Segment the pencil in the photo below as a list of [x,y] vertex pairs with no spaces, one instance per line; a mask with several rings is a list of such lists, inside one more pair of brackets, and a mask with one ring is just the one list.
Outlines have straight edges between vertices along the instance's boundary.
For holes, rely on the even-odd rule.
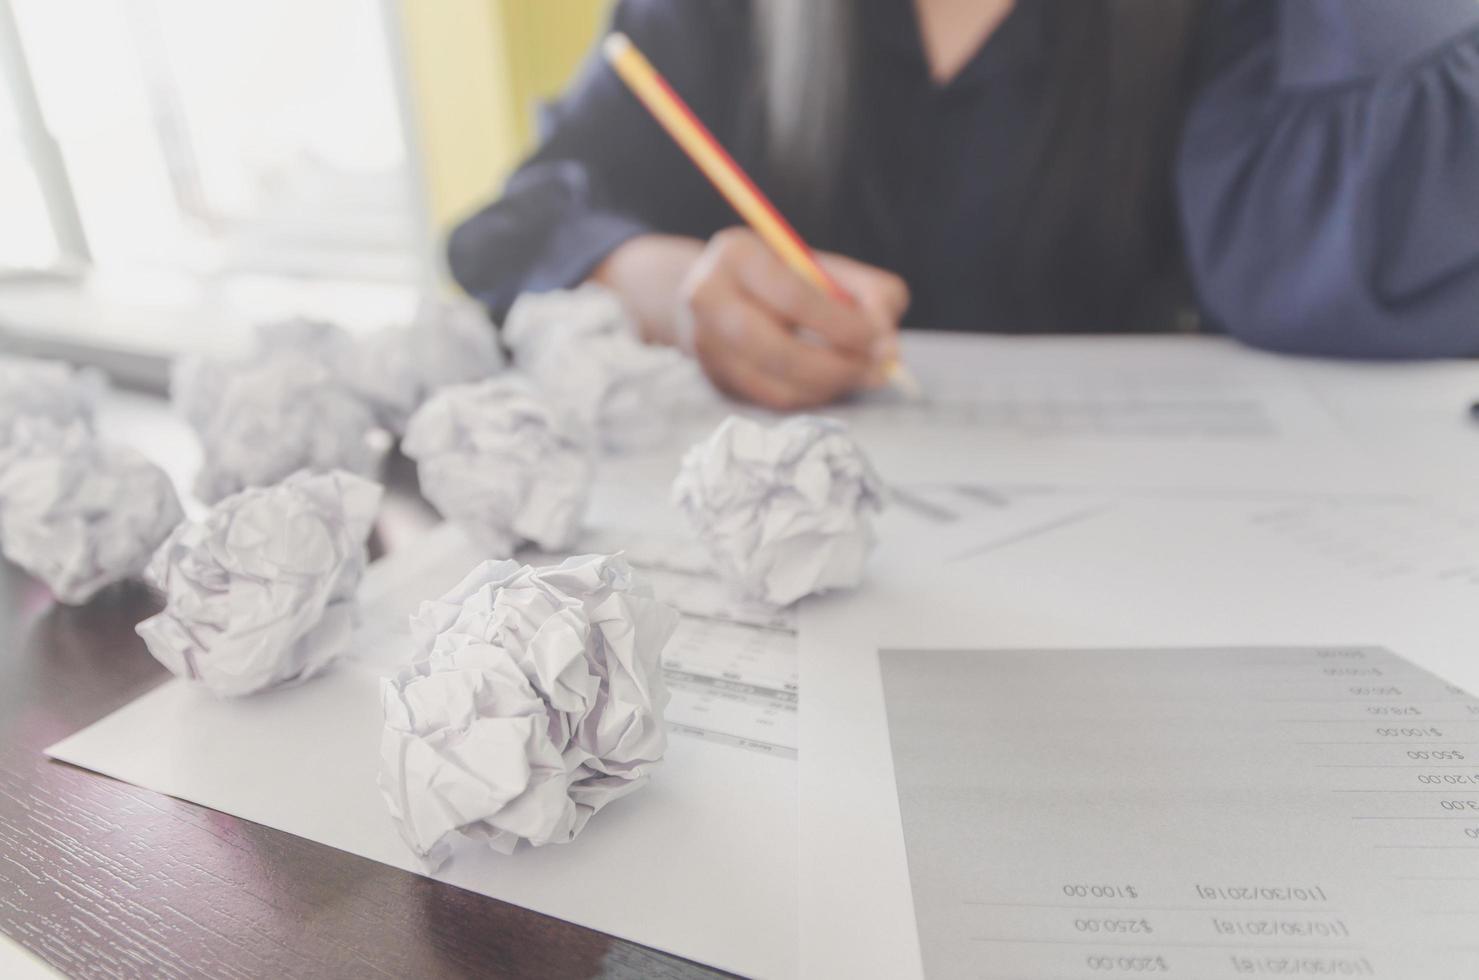
[[[855,306],[855,299],[821,266],[812,250],[648,60],[623,33],[613,33],[604,40],[603,49],[606,60],[628,87],[747,223],[787,265],[836,301]],[[895,387],[913,396],[921,393],[918,383],[903,364],[895,358],[885,368],[888,379]]]

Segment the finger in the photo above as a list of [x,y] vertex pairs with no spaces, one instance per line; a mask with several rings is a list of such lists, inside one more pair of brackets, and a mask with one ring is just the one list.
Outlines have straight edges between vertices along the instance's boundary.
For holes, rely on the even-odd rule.
[[694,355],[706,374],[718,389],[731,396],[776,410],[787,411],[801,407],[804,403],[802,393],[781,379],[764,373],[759,367],[747,359],[716,328],[701,328],[695,331]]
[[730,262],[735,275],[744,289],[789,324],[809,330],[840,350],[864,356],[877,338],[878,327],[860,307],[833,298],[783,261],[757,236],[751,233],[743,236],[735,235],[731,245]]
[[785,381],[817,399],[828,400],[861,385],[872,363],[869,358],[842,353],[829,346],[801,339],[769,308],[760,304],[734,281],[719,273],[705,280],[691,295],[688,304],[695,322],[694,335],[712,335],[718,349],[711,351],[712,356],[739,357],[753,364],[762,373]]
[[821,263],[856,299],[858,303],[892,329],[896,329],[910,302],[909,290],[904,280],[892,272],[843,256],[827,253],[818,256]]
[[754,364],[739,358],[731,358],[721,372],[723,378],[717,381],[721,389],[732,395],[773,410],[787,412],[808,408],[823,404],[824,400],[808,395],[788,382],[764,373]]
[[862,384],[872,364],[871,360],[843,353],[829,346],[808,341],[798,336],[768,310],[755,306],[737,306],[728,311],[733,320],[728,332],[735,340],[740,357],[763,374],[780,380],[801,392],[809,402],[817,404],[832,400]]

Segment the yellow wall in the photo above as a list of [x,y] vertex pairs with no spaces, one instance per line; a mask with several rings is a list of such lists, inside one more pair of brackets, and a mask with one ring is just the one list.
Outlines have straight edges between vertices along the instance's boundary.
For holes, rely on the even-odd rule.
[[533,143],[537,104],[559,93],[605,23],[609,0],[398,0],[406,57],[429,201],[435,227],[442,232],[493,195]]

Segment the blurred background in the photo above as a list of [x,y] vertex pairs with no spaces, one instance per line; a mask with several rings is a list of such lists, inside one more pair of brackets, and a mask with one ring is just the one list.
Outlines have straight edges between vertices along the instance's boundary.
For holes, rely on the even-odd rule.
[[494,193],[537,135],[539,107],[561,89],[604,23],[608,0],[54,0],[0,0],[0,330],[7,348],[95,361],[122,375],[154,375],[156,364],[181,350],[230,350],[255,320],[298,313],[329,317],[351,328],[375,328],[408,316],[421,290],[447,288],[442,245],[446,228]]

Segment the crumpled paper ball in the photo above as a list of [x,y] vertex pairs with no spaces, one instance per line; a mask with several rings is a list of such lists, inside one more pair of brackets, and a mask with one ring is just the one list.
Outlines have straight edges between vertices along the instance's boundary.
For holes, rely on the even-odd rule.
[[347,648],[357,617],[355,593],[367,561],[365,542],[373,524],[382,489],[377,484],[343,471],[316,473],[299,471],[273,487],[249,489],[220,501],[201,522],[181,524],[159,549],[145,572],[149,582],[165,596],[165,610],[136,626],[151,653],[175,675],[199,682],[218,696],[239,696],[302,680],[321,672]]
[[232,374],[233,366],[231,362],[199,355],[188,355],[175,358],[170,367],[169,394],[172,409],[199,437],[207,430],[218,408],[220,392]]
[[842,422],[813,416],[795,416],[770,427],[732,415],[708,439],[687,451],[673,487],[673,501],[685,512],[723,575],[745,595],[782,607],[813,593],[858,585],[874,539],[870,515],[883,507],[885,487]]
[[376,476],[390,444],[388,435],[378,427],[371,409],[336,378],[330,370],[302,352],[289,349],[260,361],[238,364],[193,359],[177,370],[172,393],[180,410],[196,430],[204,451],[194,493],[210,504],[248,487],[270,486],[302,468],[320,472],[338,469],[369,477]]
[[254,371],[271,360],[304,361],[321,365],[342,382],[343,365],[347,365],[353,357],[353,340],[347,332],[332,322],[306,317],[292,317],[260,323],[252,328],[251,341],[244,352],[235,356],[186,355],[176,359],[171,366],[170,393],[173,408],[199,433],[206,430],[219,407],[221,390],[237,375],[246,371]]
[[577,429],[563,416],[550,409],[527,379],[511,373],[487,381],[442,389],[412,417],[402,443],[402,451],[417,462],[421,493],[449,520],[463,527],[490,556],[507,557],[526,541],[552,552],[573,546],[588,498],[592,476],[590,455]]
[[421,300],[411,324],[352,334],[331,322],[299,317],[262,324],[256,330],[257,359],[266,351],[294,350],[324,366],[343,384],[370,406],[380,424],[393,433],[402,434],[409,417],[436,391],[451,385],[476,382],[497,374],[506,364],[493,324],[480,304],[466,298],[430,297]]
[[480,304],[461,298],[424,298],[411,324],[354,334],[332,322],[308,317],[295,317],[265,322],[254,326],[252,341],[242,355],[230,358],[186,357],[176,362],[170,391],[177,410],[198,431],[205,431],[218,406],[220,389],[237,374],[256,371],[269,362],[306,362],[317,365],[370,410],[379,426],[394,434],[401,434],[411,414],[441,387],[481,380],[499,372],[506,363],[493,326]]
[[439,298],[423,300],[410,327],[384,329],[359,337],[346,380],[353,389],[371,403],[381,424],[395,434],[403,434],[410,416],[443,387],[483,380],[497,374],[506,363],[493,326],[482,306],[467,299]]
[[585,427],[604,450],[624,452],[660,445],[671,435],[675,410],[703,390],[699,371],[674,348],[645,344],[617,297],[599,286],[588,284],[575,290],[522,294],[508,312],[502,332],[519,369],[529,374],[549,399]]
[[106,389],[106,380],[94,369],[76,369],[61,361],[5,356],[0,358],[0,447],[10,443],[16,423],[22,418],[43,418],[59,426],[78,423],[91,430],[97,402]]
[[94,438],[79,419],[61,427],[42,415],[16,420],[9,444],[0,449],[0,538],[5,556],[47,584],[60,603],[84,604],[105,586],[138,575],[163,540],[184,517],[173,483],[160,467],[132,448],[104,443]]
[[414,851],[434,866],[446,859],[457,834],[481,840],[500,853],[511,853],[522,839],[535,846],[571,841],[598,809],[642,786],[667,747],[663,714],[668,698],[659,658],[677,623],[677,613],[654,599],[622,558],[590,555],[570,558],[558,566],[533,568],[511,561],[485,561],[442,598],[424,603],[411,622],[415,662],[381,683],[385,726],[381,748],[380,788],[400,833]]

